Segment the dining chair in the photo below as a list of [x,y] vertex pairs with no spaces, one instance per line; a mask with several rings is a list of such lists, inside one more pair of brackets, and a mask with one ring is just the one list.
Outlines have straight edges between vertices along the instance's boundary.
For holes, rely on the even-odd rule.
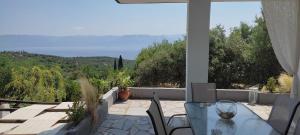
[[[188,114],[175,114],[171,116],[168,120],[167,125],[172,127],[181,126],[189,126],[189,123],[186,116]],[[162,118],[163,118],[163,121],[165,121],[164,117],[165,118],[161,105],[159,97],[154,91],[153,93],[153,99],[154,101],[157,105]],[[178,120],[181,121],[177,123],[179,123],[181,124],[178,125],[175,125],[177,124],[173,121],[176,121],[176,119]],[[183,117],[177,117],[179,116],[185,116]],[[180,123],[181,122],[182,122],[184,123]]]
[[208,103],[212,103],[216,102],[217,98],[216,86],[215,83],[191,83],[192,95],[192,102],[199,102]]
[[294,133],[294,135],[300,135],[300,119],[298,119],[297,122],[296,127]]
[[293,108],[293,113],[292,113],[290,121],[289,121],[287,133],[284,135],[300,135],[300,109],[299,105],[300,107],[300,102],[298,102],[295,108],[294,110]]
[[278,95],[276,98],[275,102],[272,109],[268,120],[267,121],[272,127],[280,133],[283,134],[287,134],[288,132],[291,121],[293,118],[293,113],[296,108],[297,104],[299,101],[296,99],[291,98],[287,95]]
[[151,103],[149,109],[146,111],[150,118],[154,129],[155,134],[158,135],[183,135],[181,134],[188,135],[193,135],[191,128],[192,127],[180,127],[172,128],[166,125],[166,124],[163,119],[163,118],[159,112],[159,109],[155,101],[153,100],[151,100]]

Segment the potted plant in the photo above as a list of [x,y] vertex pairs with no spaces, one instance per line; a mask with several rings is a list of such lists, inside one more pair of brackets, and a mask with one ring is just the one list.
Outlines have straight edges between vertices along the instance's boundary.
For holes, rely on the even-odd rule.
[[118,73],[117,78],[117,85],[119,89],[118,96],[119,99],[123,101],[129,100],[128,99],[130,95],[130,92],[128,88],[130,86],[133,84],[133,81],[127,73],[123,71],[122,71]]

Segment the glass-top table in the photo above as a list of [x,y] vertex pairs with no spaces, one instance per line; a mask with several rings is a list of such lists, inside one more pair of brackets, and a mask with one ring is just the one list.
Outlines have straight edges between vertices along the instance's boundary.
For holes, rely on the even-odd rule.
[[187,114],[187,116],[194,134],[195,135],[279,135],[279,133],[275,130],[266,122],[245,106],[243,104],[237,103],[237,114],[230,120],[224,120],[220,118],[216,112],[216,104],[194,103],[185,103],[185,107]]

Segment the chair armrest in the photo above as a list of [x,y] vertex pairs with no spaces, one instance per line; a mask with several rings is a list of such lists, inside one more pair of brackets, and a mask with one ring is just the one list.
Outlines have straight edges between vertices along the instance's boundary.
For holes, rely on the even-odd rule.
[[192,128],[189,126],[185,126],[187,127],[178,127],[174,128],[170,131],[170,135],[172,135],[174,131],[176,131],[178,129],[183,129]]
[[185,115],[186,116],[188,114],[174,114],[176,115],[172,115],[169,119],[167,123],[167,125],[169,125],[172,119],[177,116],[181,116]]

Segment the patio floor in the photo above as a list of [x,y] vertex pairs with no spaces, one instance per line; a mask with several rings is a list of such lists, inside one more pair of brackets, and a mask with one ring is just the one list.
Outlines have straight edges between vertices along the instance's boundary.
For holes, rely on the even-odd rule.
[[[150,100],[127,100],[129,101],[116,103],[110,107],[108,115],[106,119],[98,128],[96,134],[99,135],[154,135],[154,131],[152,127],[151,122],[146,112],[150,104]],[[174,114],[185,113],[184,104],[185,101],[172,101],[162,100],[161,103],[163,110],[165,116],[168,117]],[[271,106],[258,105],[252,106],[247,105],[247,103],[243,103],[260,116],[264,119],[267,119],[271,110]],[[178,119],[178,120],[173,123],[178,124],[185,121]]]

